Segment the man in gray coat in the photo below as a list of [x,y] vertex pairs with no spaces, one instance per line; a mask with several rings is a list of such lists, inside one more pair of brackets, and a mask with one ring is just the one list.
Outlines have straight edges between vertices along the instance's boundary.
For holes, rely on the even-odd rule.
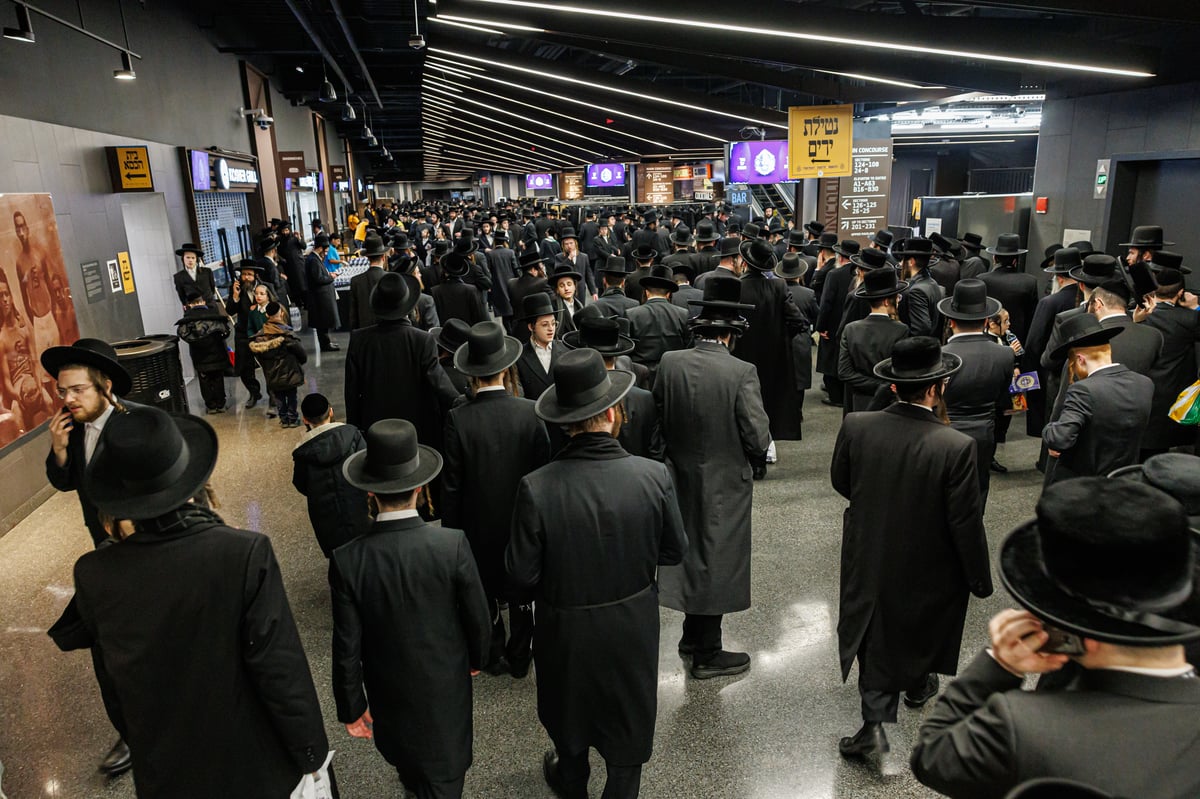
[[662,358],[653,391],[662,422],[666,459],[678,490],[684,522],[691,545],[682,565],[660,569],[660,604],[685,613],[679,654],[692,656],[691,676],[698,679],[737,674],[749,669],[750,655],[722,649],[722,615],[748,609],[750,604],[752,468],[762,468],[770,440],[769,423],[762,402],[756,367],[731,355],[732,342],[746,327],[744,316],[754,307],[740,303],[740,280],[714,274],[706,282],[700,315],[691,322],[696,334],[695,348],[668,352]]

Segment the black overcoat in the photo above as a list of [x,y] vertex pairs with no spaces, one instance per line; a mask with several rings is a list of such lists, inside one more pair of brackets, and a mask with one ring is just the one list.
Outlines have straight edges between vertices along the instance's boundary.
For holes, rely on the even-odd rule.
[[627,454],[610,434],[588,433],[575,436],[548,464],[520,481],[505,564],[515,585],[535,591],[534,655],[537,668],[538,716],[559,751],[578,752],[593,746],[610,765],[638,765],[650,759],[656,717],[660,626],[655,579],[656,567],[679,563],[688,545],[672,479],[665,465]]
[[618,435],[618,440],[624,449],[631,454],[659,461],[663,460],[663,443],[658,410],[651,392],[635,385],[623,400],[625,418]]
[[795,335],[792,340],[792,355],[798,390],[802,392],[812,387],[813,365],[812,350],[813,344],[812,335],[819,313],[819,308],[814,291],[800,283],[786,285],[793,301],[808,325],[808,329]]
[[845,384],[844,403],[847,412],[869,410],[880,390],[885,390],[888,383],[874,375],[874,366],[891,355],[891,350],[895,342],[908,336],[908,326],[883,314],[870,314],[865,318],[848,324],[843,328],[839,346],[839,367],[838,376]]
[[1075,284],[1071,284],[1056,292],[1040,299],[1036,307],[1027,338],[1021,340],[1025,351],[1020,366],[1025,371],[1033,370],[1038,372],[1041,389],[1027,394],[1028,409],[1025,415],[1027,435],[1039,436],[1046,422],[1046,416],[1052,405],[1057,389],[1059,375],[1050,372],[1041,365],[1042,356],[1046,351],[1057,315],[1078,305],[1079,297]]
[[375,287],[385,273],[384,269],[378,266],[370,266],[367,270],[351,278],[349,285],[349,323],[351,331],[376,324],[376,317],[370,303],[370,296]]
[[627,296],[622,288],[614,287],[605,290],[593,304],[600,308],[606,316],[612,316],[625,317],[631,308],[638,307],[639,303],[635,300]]
[[472,690],[470,670],[481,668],[490,640],[492,620],[466,536],[458,529],[430,526],[417,517],[375,522],[366,534],[333,551],[329,571],[333,610],[333,693],[340,722],[353,723],[368,709],[372,711],[375,746],[390,764],[434,782],[460,779],[472,762]]
[[998,267],[990,271],[979,275],[979,279],[986,283],[988,296],[1000,301],[1005,309],[1009,312],[1012,331],[1023,343],[1027,338],[1039,298],[1037,279],[1034,275],[1008,267]]
[[432,288],[431,292],[435,302],[439,319],[442,324],[456,318],[466,322],[469,326],[489,319],[484,306],[483,297],[477,288],[464,282],[458,278],[451,278]]
[[930,410],[898,402],[884,411],[847,414],[839,431],[831,466],[832,486],[851,503],[844,513],[838,634],[843,680],[848,674],[856,656],[862,656],[861,686],[893,693],[921,683],[927,673],[955,674],[969,595],[985,597],[992,593],[988,546],[984,532],[973,439],[943,424]]
[[856,267],[849,262],[831,270],[825,280],[819,306],[819,314],[815,326],[816,331],[822,335],[819,341],[816,368],[819,373],[836,377],[838,369],[839,343],[837,334],[841,326],[841,318],[845,308],[848,291],[854,279]]
[[688,311],[673,304],[666,298],[656,297],[635,308],[630,308],[626,313],[630,326],[630,335],[637,344],[630,358],[654,371],[666,352],[683,349],[691,345],[693,337],[688,321]]
[[1009,401],[1008,388],[1014,377],[1015,355],[1011,347],[1000,344],[996,338],[986,333],[972,333],[952,337],[943,350],[958,355],[962,360],[962,367],[950,377],[943,393],[948,415],[953,428],[970,436],[976,443],[977,476],[980,484],[981,503],[985,505],[990,485],[990,465],[995,454],[996,410],[1000,403]]
[[315,253],[309,253],[304,262],[307,290],[306,300],[308,313],[307,323],[310,328],[321,330],[335,329],[340,327],[333,276],[325,266],[324,259]]
[[762,395],[762,403],[770,420],[770,432],[774,440],[801,440],[800,390],[797,384],[791,349],[793,337],[805,328],[805,320],[793,301],[784,281],[766,278],[761,272],[751,272],[742,277],[741,302],[755,305],[755,309],[747,314],[748,330],[738,339],[734,355],[756,366]]
[[1161,449],[1195,443],[1196,435],[1195,427],[1181,425],[1170,418],[1169,411],[1179,394],[1197,379],[1196,345],[1200,342],[1200,312],[1160,301],[1150,315],[1141,324],[1159,331],[1163,338],[1163,346],[1155,369],[1160,378],[1156,380],[1154,398],[1150,420],[1143,438],[1142,448]]
[[190,287],[194,287],[201,295],[205,302],[219,302],[219,297],[216,288],[212,270],[206,266],[198,265],[196,269],[196,277],[194,281],[185,269],[181,269],[173,275],[174,286],[181,304],[187,305],[186,290]]
[[334,422],[317,427],[306,433],[301,442],[293,451],[293,486],[306,497],[309,517],[318,543],[327,559],[338,546],[360,536],[369,525],[367,493],[347,483],[342,471],[342,465],[348,456],[367,447],[361,431],[355,426]]

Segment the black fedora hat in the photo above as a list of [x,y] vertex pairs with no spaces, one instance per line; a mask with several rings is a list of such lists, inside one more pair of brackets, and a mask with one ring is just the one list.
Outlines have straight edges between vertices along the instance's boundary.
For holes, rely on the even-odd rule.
[[1050,265],[1046,266],[1044,261],[1043,270],[1048,274],[1060,274],[1069,275],[1072,270],[1083,266],[1083,256],[1077,248],[1071,247],[1060,247],[1049,256]]
[[327,234],[321,233],[314,237],[312,244],[312,249],[326,248],[330,246],[330,240]]
[[670,268],[673,274],[684,274],[690,282],[695,276],[695,270],[690,261],[690,253],[678,252],[664,258],[662,264]]
[[587,420],[603,412],[617,403],[628,393],[634,382],[634,373],[623,370],[608,370],[600,353],[591,349],[574,349],[562,355],[552,368],[554,383],[536,400],[535,411],[538,417],[551,424],[568,424]]
[[725,329],[739,334],[749,327],[744,315],[754,310],[754,305],[741,302],[741,281],[734,277],[717,274],[708,278],[704,285],[702,300],[688,300],[689,305],[701,307],[699,314],[688,322],[693,327]]
[[418,443],[416,428],[406,419],[383,419],[371,425],[365,434],[366,448],[349,456],[343,464],[343,476],[353,486],[361,490],[377,494],[404,494],[429,483],[442,470],[442,457],[434,448]]
[[1119,264],[1116,258],[1105,254],[1094,254],[1085,257],[1081,266],[1072,269],[1069,273],[1070,277],[1087,286],[1097,286],[1117,276]]
[[464,227],[461,231],[458,238],[454,241],[453,248],[454,253],[461,256],[467,256],[477,251],[478,243],[469,227]]
[[1200,530],[1200,457],[1188,454],[1168,452],[1150,457],[1143,463],[1121,468],[1109,474],[1108,478],[1121,478],[1137,480],[1153,487],[1173,497],[1182,504],[1193,530]]
[[68,366],[77,365],[96,368],[112,381],[112,394],[120,396],[127,394],[132,389],[132,378],[120,363],[115,349],[108,343],[98,339],[84,338],[78,340],[71,345],[50,347],[41,353],[40,362],[47,373],[56,377],[61,369]]
[[625,257],[614,255],[609,255],[602,266],[598,271],[604,274],[613,274],[626,275],[630,273]]
[[1046,270],[1053,262],[1054,255],[1063,248],[1062,244],[1057,243],[1049,246],[1044,250],[1044,259],[1040,265],[1041,269]]
[[569,226],[562,229],[559,235],[559,241],[564,241],[568,239],[572,239],[578,242],[578,236],[574,228]]
[[673,245],[680,246],[689,246],[692,242],[692,236],[691,231],[685,224],[680,224],[674,228],[669,239]]
[[508,239],[508,234],[506,230],[502,228],[498,228],[492,234],[494,242],[499,243],[504,242],[506,243]]
[[803,277],[810,269],[810,264],[807,257],[797,252],[789,252],[784,254],[778,265],[774,269],[775,274],[780,277],[786,279],[798,279]]
[[537,291],[523,297],[520,320],[532,320],[547,315],[559,316],[565,309],[555,308],[552,296],[543,291]]
[[1029,251],[1020,247],[1020,234],[1011,233],[998,235],[997,244],[993,247],[988,247],[985,251],[992,255],[1011,256],[1024,254]]
[[720,259],[724,259],[739,254],[741,245],[744,241],[739,238],[731,237],[726,237],[721,239],[719,253]]
[[412,275],[386,271],[372,290],[369,299],[369,304],[377,319],[385,321],[393,321],[405,318],[417,304],[421,291],[420,282]]
[[463,319],[451,318],[442,326],[434,327],[429,330],[429,335],[434,338],[438,347],[446,352],[453,353],[467,340],[467,333],[471,328]]
[[247,259],[243,259],[237,263],[235,270],[239,272],[246,271],[254,271],[260,276],[266,273],[266,269],[254,261]]
[[678,286],[673,277],[674,271],[671,265],[665,263],[652,265],[648,274],[642,277],[640,281],[640,286],[672,292],[677,290]]
[[756,221],[749,222],[742,228],[741,235],[744,240],[749,240],[756,239],[761,237],[761,229],[759,223]]
[[520,255],[518,260],[520,269],[523,270],[539,266],[544,263],[544,260],[536,250],[527,250]]
[[960,242],[964,248],[977,253],[984,249],[982,237],[978,234],[970,232],[966,232],[961,237]]
[[362,255],[368,258],[375,258],[387,255],[390,248],[384,242],[381,236],[371,233],[366,236],[363,242]]
[[575,315],[573,321],[576,327],[574,331],[566,333],[563,337],[564,344],[573,349],[593,349],[605,357],[615,357],[629,354],[637,347],[632,338],[623,334],[620,322],[615,318],[603,316],[599,310],[587,312],[597,306],[589,305]]
[[[403,251],[410,248],[412,244],[407,234],[401,231],[392,234],[390,241],[390,248],[398,251]],[[367,246],[366,241],[364,241],[364,249],[363,256],[372,257],[366,252]],[[384,253],[376,253],[377,255],[382,254],[386,254],[386,247]]]
[[175,252],[176,256],[181,256],[186,253],[190,252],[202,258],[204,254],[203,249],[195,244],[190,242],[181,245]]
[[548,281],[553,287],[562,278],[572,278],[577,284],[583,280],[583,275],[575,270],[572,264],[568,261],[560,261],[554,265],[552,271],[548,276]]
[[838,244],[837,234],[834,232],[824,232],[819,235],[816,243],[819,249],[825,249],[833,251]]
[[1081,254],[1081,256],[1085,257],[1096,252],[1092,242],[1086,240],[1082,240],[1066,244],[1067,247],[1071,247],[1077,249]]
[[863,278],[862,284],[854,292],[855,297],[867,299],[880,299],[899,294],[908,288],[908,281],[898,280],[898,270],[885,263],[883,266],[869,269]]
[[1068,632],[1116,645],[1162,647],[1200,640],[1200,571],[1200,539],[1191,532],[1185,509],[1174,497],[1139,481],[1086,477],[1058,482],[1046,488],[1037,504],[1037,518],[1017,527],[1000,546],[1000,577],[1016,601],[1042,620]]
[[645,261],[652,261],[658,256],[658,252],[651,247],[650,245],[643,243],[632,250],[630,254],[633,259],[640,262]]
[[1166,246],[1173,246],[1175,242],[1164,241],[1162,226],[1150,225],[1134,227],[1130,242],[1121,243],[1117,246],[1122,247],[1144,249],[1161,249]]
[[982,321],[996,315],[1002,308],[1000,301],[988,296],[986,283],[977,279],[964,279],[955,284],[952,296],[939,301],[937,306],[939,313],[951,319],[963,321]]
[[749,266],[759,272],[768,272],[773,271],[779,261],[773,247],[761,239],[751,239],[741,243],[740,252],[743,261]]
[[803,230],[814,236],[820,236],[823,232],[825,228],[825,225],[813,219],[812,221],[808,222],[803,225]]
[[934,246],[936,252],[954,258],[958,258],[963,253],[961,243],[956,239],[946,236],[939,232],[934,232],[928,237]]
[[1180,270],[1172,268],[1161,268],[1154,273],[1153,278],[1157,287],[1161,288],[1166,287],[1182,286],[1184,282],[1184,275]]
[[882,250],[870,248],[871,249],[862,250],[850,259],[855,266],[863,269],[869,271],[880,269],[891,266],[886,253]]
[[255,248],[255,257],[264,257],[273,250],[278,248],[280,242],[273,236],[269,235],[263,237],[258,243]]
[[894,241],[894,236],[890,231],[881,229],[877,231],[868,239],[886,250],[891,247]]
[[447,276],[455,278],[461,278],[465,277],[469,274],[474,263],[473,259],[470,254],[465,254],[461,253],[456,250],[447,255],[442,262],[442,266],[443,270]]
[[432,255],[440,258],[445,256],[451,251],[451,243],[447,240],[444,239],[434,240],[432,247]]
[[847,258],[851,259],[861,251],[861,245],[857,240],[850,239],[840,241],[839,244],[833,247],[834,252]]
[[454,366],[460,372],[468,376],[479,377],[487,377],[498,374],[514,364],[521,356],[522,344],[518,339],[505,335],[503,325],[494,321],[478,322],[468,329],[465,342],[460,345],[454,355]]
[[1155,272],[1168,268],[1178,270],[1181,274],[1186,275],[1193,271],[1183,265],[1183,255],[1163,250],[1156,250],[1150,262],[1150,269]]
[[89,498],[99,510],[118,519],[138,520],[153,519],[185,505],[207,481],[216,464],[218,443],[215,431],[201,418],[184,414],[171,414],[152,406],[133,406],[125,413],[115,413],[104,427],[96,451],[84,474],[84,486]]
[[874,375],[888,383],[907,384],[932,383],[950,376],[962,367],[962,359],[955,354],[943,352],[940,343],[928,335],[901,339],[893,344],[890,357],[876,364],[873,369]]
[[892,255],[900,259],[911,257],[922,257],[929,258],[929,264],[936,263],[938,258],[933,243],[930,239],[922,237],[910,237],[894,242],[890,251]]
[[1090,312],[1071,316],[1063,321],[1060,328],[1062,342],[1051,354],[1051,358],[1057,361],[1064,359],[1072,348],[1098,346],[1108,343],[1125,329],[1120,326],[1105,328]]
[[1098,789],[1073,780],[1054,778],[1040,778],[1023,782],[1012,789],[1003,799],[1117,799],[1111,795]]
[[787,243],[788,248],[802,248],[808,244],[808,239],[804,229],[794,229],[788,232]]
[[703,244],[717,241],[720,237],[713,222],[707,219],[702,219],[697,222],[694,239],[697,244]]

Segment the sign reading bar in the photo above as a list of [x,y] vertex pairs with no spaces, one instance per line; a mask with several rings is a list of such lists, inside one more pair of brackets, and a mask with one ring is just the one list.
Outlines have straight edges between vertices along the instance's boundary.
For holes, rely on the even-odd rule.
[[563,172],[561,176],[562,195],[565,200],[582,200],[584,197],[584,176],[582,172]]
[[869,237],[876,231],[886,228],[889,204],[892,163],[892,139],[858,140],[853,147],[853,176],[840,178],[840,196],[838,212],[838,226],[839,238],[854,238],[865,246]]
[[105,147],[114,192],[154,192],[154,187],[147,146]]
[[638,202],[652,204],[666,204],[674,201],[674,187],[673,164],[669,163],[657,163],[643,164],[639,170]]
[[828,106],[789,107],[789,176],[792,180],[811,178],[847,177],[852,174],[853,105],[826,105]]

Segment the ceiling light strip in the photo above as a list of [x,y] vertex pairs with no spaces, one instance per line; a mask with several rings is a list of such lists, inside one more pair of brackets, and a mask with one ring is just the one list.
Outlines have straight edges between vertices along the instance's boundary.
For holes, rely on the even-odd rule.
[[[443,135],[447,139],[458,141],[475,148],[504,157],[511,157],[516,154],[507,149],[489,144],[485,144],[448,133]],[[539,159],[533,154],[526,155],[522,154],[524,157],[529,159],[531,163],[536,163]]]
[[[509,134],[496,131],[492,128],[486,127],[461,118],[466,115],[478,118],[494,126],[498,125],[518,131],[536,139],[552,141],[556,144],[585,153],[599,157],[605,157],[605,154],[580,146],[558,140],[544,134],[531,131],[468,109],[456,109],[454,118],[446,120],[452,124],[464,123],[491,133],[499,133],[510,138],[516,138]],[[523,144],[537,145],[551,152],[555,152],[569,159],[575,159],[579,155],[561,151],[553,147],[526,139],[517,139]]]
[[[521,139],[510,134],[464,119],[460,116],[448,122],[451,126],[463,125],[478,129],[492,136],[500,136],[511,140],[520,145],[527,146],[533,145],[537,146],[538,150],[556,154],[566,161],[566,165],[575,166],[578,162],[577,157],[571,154],[540,143],[536,143],[527,139]],[[495,120],[490,120],[482,115],[474,115],[493,123]],[[474,114],[466,110],[458,112],[462,114]],[[531,133],[528,135],[536,135]]]
[[442,23],[442,24],[461,28],[473,31],[479,33],[485,33],[502,36],[505,35],[503,31],[491,28],[457,22],[438,16],[428,17],[429,21]]
[[468,18],[455,15],[439,14],[435,17],[430,18],[436,21],[450,21],[464,23],[473,26],[486,26],[538,33],[545,33],[545,29],[513,23],[503,22],[491,20],[481,20]]

